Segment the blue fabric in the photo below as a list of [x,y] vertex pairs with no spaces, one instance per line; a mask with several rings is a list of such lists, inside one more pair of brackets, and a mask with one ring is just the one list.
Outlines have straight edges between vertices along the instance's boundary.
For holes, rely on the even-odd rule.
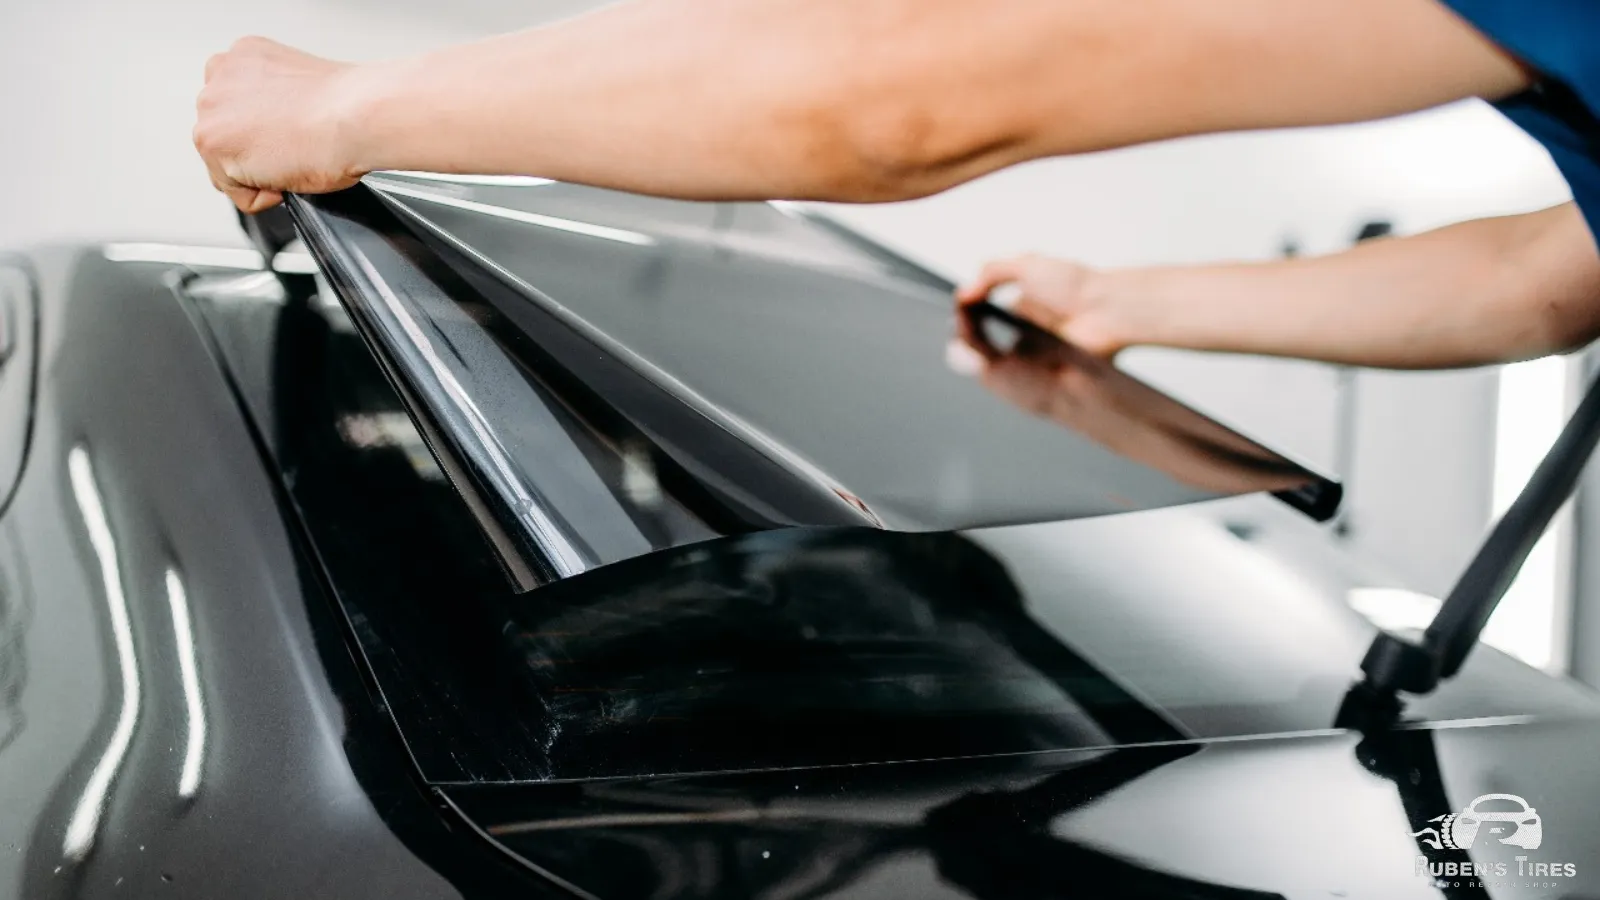
[[1570,186],[1592,232],[1600,239],[1600,0],[1444,0],[1452,9],[1543,77],[1542,83],[1532,90],[1500,102],[1497,107],[1548,149]]

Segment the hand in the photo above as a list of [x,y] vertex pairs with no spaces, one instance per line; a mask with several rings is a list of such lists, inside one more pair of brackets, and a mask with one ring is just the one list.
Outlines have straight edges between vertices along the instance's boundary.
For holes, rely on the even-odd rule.
[[231,49],[208,60],[205,72],[206,83],[197,100],[198,119],[192,138],[208,169],[213,184],[246,213],[257,213],[280,202],[285,191],[316,193],[336,190],[353,185],[364,172],[354,162],[344,139],[352,90],[349,75],[356,67],[315,57],[261,37],[238,40]]
[[1109,358],[1127,346],[1120,309],[1100,287],[1102,275],[1080,264],[1034,255],[1028,255],[989,263],[974,281],[960,288],[956,294],[958,305],[965,306],[987,300],[1031,322],[1095,356]]

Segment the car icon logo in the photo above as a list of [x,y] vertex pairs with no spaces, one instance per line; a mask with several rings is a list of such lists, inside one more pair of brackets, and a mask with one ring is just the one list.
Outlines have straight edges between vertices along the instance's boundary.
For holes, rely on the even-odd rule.
[[1538,849],[1542,842],[1542,821],[1534,808],[1517,795],[1495,793],[1478,796],[1460,812],[1437,817],[1428,821],[1438,824],[1413,834],[1435,849],[1471,849],[1480,838],[1529,850]]

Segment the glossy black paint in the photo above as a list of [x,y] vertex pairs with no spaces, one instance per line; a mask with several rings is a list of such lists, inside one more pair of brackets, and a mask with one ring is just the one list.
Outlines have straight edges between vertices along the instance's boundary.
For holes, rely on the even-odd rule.
[[[350,654],[347,627],[324,593],[322,576],[201,333],[173,292],[173,265],[109,262],[95,248],[36,254],[42,311],[37,410],[28,460],[14,498],[0,522],[0,696],[16,732],[0,748],[0,897],[377,897],[536,896],[544,885],[441,814]],[[205,724],[191,778],[186,776],[197,711]],[[195,662],[197,694],[185,686],[183,658]],[[178,600],[187,608],[187,629],[173,613]]]
[[[729,536],[644,556],[521,594],[354,326],[309,276],[184,271],[169,264],[110,261],[93,249],[36,256],[41,314],[33,438],[14,501],[0,518],[0,706],[20,727],[0,751],[0,898],[150,896],[524,897],[1330,897],[1483,896],[1414,876],[1415,861],[1460,861],[1462,853],[1422,850],[1411,834],[1487,792],[1521,793],[1541,812],[1548,838],[1532,859],[1577,863],[1577,875],[1488,892],[1500,897],[1600,895],[1600,769],[1591,762],[1600,706],[1593,694],[1483,650],[1444,688],[1363,734],[1331,727],[1372,631],[1342,600],[1356,578],[1348,560],[1292,549],[1320,544],[1306,518],[1262,496],[1072,522],[907,536],[854,527]],[[185,778],[197,707],[208,724],[191,788]],[[99,809],[91,828],[71,827],[80,809]],[[83,804],[104,769],[104,803]]]
[[[1592,801],[1600,787],[1600,773],[1581,748],[1600,738],[1595,721],[1400,729],[1372,737],[1335,733],[1200,745],[1182,744],[967,760],[501,788],[450,788],[449,796],[510,850],[600,897],[719,898],[769,897],[1024,898],[1269,898],[1586,897],[1600,892],[1600,815]],[[1471,854],[1422,846],[1411,835],[1483,794],[1522,794],[1544,819],[1545,843],[1537,850],[1480,845]],[[1442,879],[1416,874],[1421,865],[1471,861],[1506,865],[1506,876]],[[1518,877],[1516,857],[1574,865],[1572,877]],[[1362,764],[1377,754],[1396,767],[1380,773]]]

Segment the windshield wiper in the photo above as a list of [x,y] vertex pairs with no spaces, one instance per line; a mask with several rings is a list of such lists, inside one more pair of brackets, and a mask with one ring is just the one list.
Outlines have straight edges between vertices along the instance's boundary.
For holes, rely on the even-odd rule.
[[1492,530],[1444,602],[1419,643],[1380,631],[1361,663],[1364,679],[1352,692],[1352,697],[1363,694],[1365,702],[1398,707],[1398,693],[1424,694],[1433,690],[1440,681],[1456,674],[1525,561],[1555,515],[1573,493],[1584,468],[1600,439],[1600,378],[1597,378],[1519,496]]

